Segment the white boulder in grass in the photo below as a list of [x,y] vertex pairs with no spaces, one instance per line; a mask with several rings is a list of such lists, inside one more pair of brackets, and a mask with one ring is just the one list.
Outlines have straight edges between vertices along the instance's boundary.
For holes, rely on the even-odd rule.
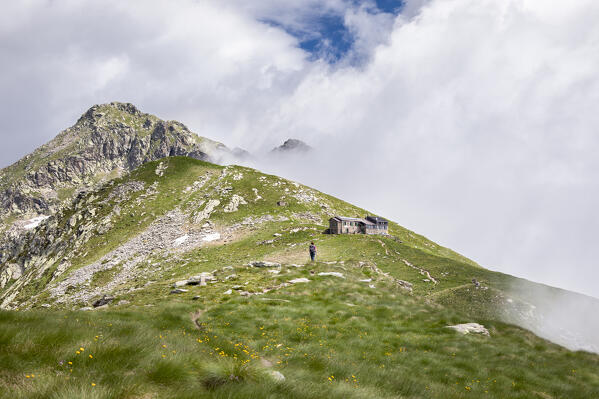
[[276,382],[282,382],[285,380],[285,376],[280,372],[275,370],[271,370],[269,373],[269,374],[273,379]]
[[289,281],[289,283],[293,284],[300,283],[306,283],[310,282],[310,280],[306,278],[297,278]]
[[460,324],[451,326],[447,326],[447,328],[453,329],[458,332],[464,334],[474,333],[477,334],[482,334],[490,337],[489,331],[482,325],[477,323],[466,323],[464,324]]
[[321,272],[317,274],[320,276],[332,276],[341,278],[345,278],[343,274],[338,272]]

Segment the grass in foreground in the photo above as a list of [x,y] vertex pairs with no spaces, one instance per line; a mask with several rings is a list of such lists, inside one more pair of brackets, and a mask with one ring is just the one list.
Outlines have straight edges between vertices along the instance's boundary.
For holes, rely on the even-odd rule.
[[[260,296],[226,295],[212,287],[198,302],[183,294],[149,307],[136,306],[121,310],[108,309],[91,312],[0,312],[0,398],[47,398],[203,398],[285,398],[479,398],[593,398],[599,394],[598,357],[584,352],[571,352],[541,339],[519,328],[493,321],[467,319],[461,314],[411,296],[385,280],[375,280],[375,289],[358,280],[364,276],[364,269],[347,263],[343,266],[319,264],[297,268],[284,266],[277,278],[281,281],[306,276],[311,282],[292,286]],[[479,321],[490,329],[492,337],[459,335],[444,326],[469,321]],[[235,270],[240,280],[272,278],[267,270]],[[325,271],[343,271],[345,279],[309,273]],[[272,371],[283,373],[285,381],[277,381]]]

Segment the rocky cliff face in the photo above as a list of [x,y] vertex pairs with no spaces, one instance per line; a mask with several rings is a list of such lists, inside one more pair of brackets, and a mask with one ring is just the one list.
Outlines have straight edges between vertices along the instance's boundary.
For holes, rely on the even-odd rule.
[[79,118],[75,125],[62,132],[53,140],[9,167],[0,170],[0,231],[10,235],[10,229],[28,228],[32,218],[50,214],[75,198],[78,192],[91,189],[104,182],[134,169],[144,163],[168,156],[182,155],[218,163],[220,158],[230,152],[226,146],[194,134],[183,124],[173,121],[164,121],[152,115],[143,113],[130,103],[113,103],[93,106]]

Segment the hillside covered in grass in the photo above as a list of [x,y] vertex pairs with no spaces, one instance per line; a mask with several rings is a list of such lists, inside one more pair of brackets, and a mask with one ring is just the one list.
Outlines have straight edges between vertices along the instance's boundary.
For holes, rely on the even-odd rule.
[[[5,397],[101,397],[120,398],[167,397],[430,398],[590,398],[599,395],[599,355],[570,351],[509,323],[535,319],[535,308],[527,290],[513,290],[514,283],[535,285],[481,267],[474,262],[392,222],[387,236],[327,235],[328,217],[339,215],[364,217],[367,211],[297,183],[242,167],[216,165],[185,157],[170,157],[144,164],[134,171],[75,198],[71,206],[57,212],[6,248],[0,270],[0,354],[0,396]],[[487,328],[488,334],[460,334],[446,326],[477,322]],[[318,248],[317,263],[309,262],[307,247],[313,240]],[[106,295],[108,304],[97,308],[92,305]]]

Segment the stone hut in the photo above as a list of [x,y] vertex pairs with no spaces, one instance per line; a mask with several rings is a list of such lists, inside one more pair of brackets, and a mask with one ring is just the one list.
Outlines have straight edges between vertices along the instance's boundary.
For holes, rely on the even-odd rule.
[[386,219],[374,216],[367,216],[364,218],[357,218],[338,216],[329,219],[329,230],[330,234],[388,234],[388,222]]

